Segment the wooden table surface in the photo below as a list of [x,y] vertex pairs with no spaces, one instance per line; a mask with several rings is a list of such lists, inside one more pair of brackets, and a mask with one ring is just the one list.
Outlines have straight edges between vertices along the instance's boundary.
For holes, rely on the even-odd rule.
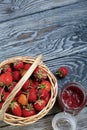
[[[52,73],[55,73],[58,68],[63,65],[68,67],[69,71],[69,74],[64,79],[60,80],[58,80],[58,88],[60,88],[67,82],[76,81],[81,83],[85,88],[87,91],[87,0],[16,0],[15,4],[14,4],[16,8],[12,11],[12,4],[10,0],[0,0],[0,62],[8,58],[15,56],[35,56],[35,57],[40,54],[42,54],[44,63],[47,65]],[[53,117],[59,112],[59,108],[56,102],[55,104],[51,111],[44,117],[35,123],[34,124],[21,127],[19,126],[11,126],[7,124],[2,121],[0,121],[0,130],[21,130],[19,129],[26,130],[53,130],[51,125]],[[80,115],[77,122],[78,122],[78,130],[87,130],[87,107],[84,108],[84,109],[78,116]]]

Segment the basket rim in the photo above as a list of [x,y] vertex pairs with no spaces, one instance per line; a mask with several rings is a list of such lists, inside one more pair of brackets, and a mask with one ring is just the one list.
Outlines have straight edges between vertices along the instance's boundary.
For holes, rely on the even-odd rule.
[[[20,117],[9,114],[5,112],[4,116],[4,120],[3,121],[11,125],[22,125],[20,126],[25,125],[32,124],[32,123],[37,121],[46,115],[52,108],[56,100],[57,95],[58,91],[58,83],[56,78],[46,65],[42,62],[40,62],[39,66],[41,67],[47,72],[49,80],[50,80],[52,86],[51,89],[51,96],[47,104],[44,108],[45,109],[43,109],[35,115],[30,117]],[[35,57],[25,56],[15,56],[17,57],[12,57],[7,59],[7,60],[2,61],[0,64],[0,68],[7,64],[15,62],[18,60],[23,60],[23,62],[29,63],[33,63],[35,59]]]

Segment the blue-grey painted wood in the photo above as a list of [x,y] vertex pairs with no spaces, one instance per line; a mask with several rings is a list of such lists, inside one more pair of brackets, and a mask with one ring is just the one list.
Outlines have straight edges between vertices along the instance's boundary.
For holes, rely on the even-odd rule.
[[[59,7],[68,5],[74,3],[75,3],[82,0],[36,0],[38,1],[34,0],[0,0],[0,22],[1,22],[12,19],[20,17],[27,15],[36,13],[46,11],[44,10],[48,10],[50,9]],[[15,9],[11,9],[14,7],[15,7]],[[10,2],[13,1],[15,2]]]
[[87,33],[87,11],[86,7],[87,2],[82,2],[77,4],[71,5],[68,7],[56,8],[58,9],[51,10],[33,15],[27,16],[13,20],[6,22],[0,24],[0,61],[5,59],[6,58],[16,55],[33,55],[33,56],[37,55],[41,53],[44,55],[44,61],[49,60],[66,56],[71,55],[78,53],[86,54],[87,50],[87,43],[86,39]]
[[[69,70],[69,74],[64,79],[60,80],[58,80],[58,87],[61,88],[66,82],[75,81],[80,82],[87,90],[87,72],[86,74],[87,66],[87,1],[85,0],[78,0],[78,2],[73,1],[75,2],[73,4],[69,3],[68,2],[66,7],[64,3],[58,3],[58,0],[53,0],[55,1],[50,0],[46,1],[44,0],[40,0],[36,1],[32,0],[28,1],[24,0],[20,1],[23,3],[19,7],[20,3],[21,2],[17,3],[18,7],[20,8],[12,12],[8,12],[9,10],[6,12],[6,8],[10,7],[10,1],[8,0],[4,0],[0,1],[0,62],[10,57],[19,55],[24,56],[26,55],[31,56],[36,56],[41,53],[43,54],[43,60],[44,62],[54,74],[58,68],[63,65],[67,66]],[[32,125],[28,126],[22,128],[24,130],[52,130],[51,123],[52,119],[55,114],[59,112],[59,108],[56,102],[55,105],[51,111],[42,119]],[[77,130],[87,130],[87,108],[86,108],[85,117],[83,113],[83,116],[81,116],[85,118],[79,118],[79,129]],[[6,124],[0,121],[0,130],[4,130],[6,129],[13,130],[17,129],[17,130],[21,129],[21,127],[13,127]],[[38,5],[40,5],[40,8],[38,8]],[[29,1],[29,6],[28,4]]]

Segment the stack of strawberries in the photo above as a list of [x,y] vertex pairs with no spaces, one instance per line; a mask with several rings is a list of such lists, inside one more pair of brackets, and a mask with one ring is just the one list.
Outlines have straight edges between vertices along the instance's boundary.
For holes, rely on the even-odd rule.
[[[24,117],[28,117],[36,114],[42,110],[46,105],[48,102],[50,98],[51,90],[51,84],[48,78],[47,73],[45,70],[38,66],[33,73],[30,78],[26,81],[22,87],[22,88],[16,95],[12,101],[9,105],[9,106],[6,112],[16,116]],[[7,64],[9,65],[2,66],[4,67],[0,69],[0,110],[2,106],[6,99],[9,95],[10,93],[14,88],[18,82],[21,78],[26,72],[32,64],[30,63],[25,63],[22,61],[16,61],[18,62]]]

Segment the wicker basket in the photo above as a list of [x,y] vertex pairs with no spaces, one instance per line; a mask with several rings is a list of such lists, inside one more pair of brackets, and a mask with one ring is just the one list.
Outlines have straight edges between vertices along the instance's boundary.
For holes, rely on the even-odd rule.
[[[9,64],[15,62],[19,60],[21,60],[26,63],[32,63],[32,66],[30,68],[25,74],[22,78],[18,83],[14,89],[12,91],[4,103],[1,110],[0,111],[0,119],[7,123],[11,125],[18,126],[16,125],[21,126],[31,124],[37,121],[43,117],[50,111],[54,104],[56,99],[58,88],[57,81],[53,74],[52,74],[48,68],[42,61],[42,55],[39,55],[36,59],[32,57],[24,56],[26,57],[13,57],[8,59],[4,61],[0,64],[0,68],[7,64]],[[37,66],[40,66],[41,67],[47,72],[49,80],[50,80],[52,86],[51,89],[51,96],[47,104],[43,110],[42,110],[37,114],[33,116],[29,117],[20,117],[9,114],[5,112],[8,106],[16,94],[21,88],[22,86],[29,77],[33,72]]]

